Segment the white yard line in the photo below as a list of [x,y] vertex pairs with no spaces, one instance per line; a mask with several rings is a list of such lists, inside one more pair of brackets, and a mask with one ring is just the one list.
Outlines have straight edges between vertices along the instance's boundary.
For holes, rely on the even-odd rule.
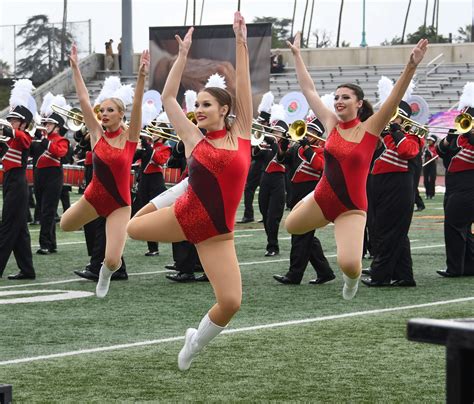
[[[465,297],[456,299],[440,301],[404,306],[399,306],[382,309],[377,309],[348,313],[288,321],[244,327],[224,330],[221,334],[231,334],[283,327],[341,319],[377,314],[398,312],[429,307],[474,301],[474,297]],[[183,340],[184,336],[173,337],[129,343],[66,352],[7,360],[5,361],[0,361],[0,366],[12,365],[23,363],[29,363],[37,361],[82,355],[86,354],[126,349],[154,345]]]

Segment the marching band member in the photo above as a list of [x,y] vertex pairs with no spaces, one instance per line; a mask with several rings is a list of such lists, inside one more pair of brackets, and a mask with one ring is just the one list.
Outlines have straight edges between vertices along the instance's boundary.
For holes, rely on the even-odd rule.
[[451,132],[437,145],[437,151],[447,168],[446,177],[446,190],[444,198],[444,209],[445,213],[444,224],[444,232],[446,255],[446,270],[437,270],[438,274],[445,277],[474,276],[474,237],[471,229],[474,222],[474,133],[472,125],[472,117],[474,117],[474,82],[470,82],[465,85],[458,108],[470,116],[470,130],[461,135]]
[[[251,157],[251,164],[244,191],[244,213],[242,219],[237,223],[248,223],[254,221],[254,211],[253,207],[254,195],[257,188],[260,185],[262,176],[265,169],[264,153],[259,153],[259,149],[258,146],[252,146]],[[269,91],[263,95],[262,99],[258,107],[259,116],[257,118],[257,123],[266,126],[270,126],[270,113],[274,98],[273,94]]]
[[425,146],[423,150],[423,174],[425,191],[426,195],[426,199],[432,199],[435,195],[435,189],[437,174],[437,159],[436,144],[438,139],[436,135],[432,134],[426,138],[426,142]]
[[57,252],[56,233],[56,222],[55,218],[63,184],[63,171],[61,159],[66,156],[69,149],[69,142],[64,136],[67,131],[64,118],[57,113],[52,111],[51,105],[66,106],[66,100],[61,96],[54,97],[50,92],[45,97],[40,110],[43,117],[42,122],[46,129],[43,134],[43,138],[39,144],[42,152],[36,163],[35,180],[35,195],[37,195],[37,202],[40,206],[40,226],[39,243],[40,247],[36,252],[37,254],[44,255]]
[[11,280],[35,279],[35,270],[33,265],[30,235],[27,222],[28,196],[28,187],[26,177],[27,153],[33,139],[26,130],[33,119],[32,106],[36,109],[31,93],[33,86],[31,80],[17,80],[11,93],[10,102],[11,109],[6,118],[9,124],[8,126],[0,122],[0,146],[3,150],[0,156],[4,169],[2,219],[0,225],[0,279],[13,251],[19,270],[17,274],[7,276]]
[[[307,195],[313,192],[321,176],[324,165],[324,142],[321,138],[324,134],[324,128],[322,124],[317,118],[313,118],[307,125],[307,135],[289,149],[284,161],[289,169],[292,189],[292,198],[290,202],[290,208],[292,208]],[[291,236],[290,266],[286,275],[273,275],[274,279],[283,284],[300,284],[309,261],[317,273],[317,278],[308,283],[317,285],[326,283],[336,278],[324,254],[320,241],[314,234],[316,230],[312,230],[304,234]]]
[[[137,193],[137,202],[136,206],[138,210],[147,204],[149,200],[167,190],[166,189],[163,173],[163,166],[167,161],[171,154],[171,148],[164,143],[166,140],[159,136],[155,136],[153,140],[149,140],[146,136],[141,138],[141,148],[135,152],[134,160],[140,159],[139,178]],[[142,108],[142,126],[146,128],[158,114],[156,107],[149,103],[145,103]],[[145,256],[154,256],[159,255],[158,243],[153,241],[147,241],[148,246],[148,250]]]
[[[235,118],[231,127],[227,126],[227,119],[232,107],[232,97],[225,89],[208,86],[198,93],[195,112],[198,127],[188,120],[176,99],[192,40],[193,28],[190,28],[183,40],[176,35],[179,46],[178,55],[167,78],[162,95],[163,105],[177,134],[183,141],[188,159],[189,170],[188,185],[172,206],[168,204],[155,206],[153,202],[143,208],[130,222],[127,229],[130,236],[135,239],[174,242],[187,240],[195,244],[204,269],[214,290],[216,303],[202,319],[197,329],[190,328],[186,331],[185,344],[178,356],[178,366],[180,370],[188,370],[196,354],[223,330],[240,307],[242,295],[242,285],[238,261],[236,256],[233,231],[236,212],[242,196],[250,164],[250,137],[252,121],[252,102],[245,21],[239,12],[235,12],[233,26],[236,37],[236,97]],[[164,202],[161,195],[169,194],[169,190],[156,198]],[[205,138],[200,129],[207,130]]]
[[373,217],[373,229],[371,229],[371,241],[374,251],[374,256],[370,269],[362,271],[371,277],[367,279],[362,279],[362,283],[370,287],[383,286],[416,286],[413,274],[410,241],[408,235],[413,213],[414,202],[413,183],[414,175],[410,168],[410,161],[419,154],[419,140],[418,136],[403,132],[401,125],[403,117],[410,118],[412,111],[408,103],[402,100],[399,106],[399,116],[386,128],[381,132],[382,146],[376,152],[370,178],[371,182],[370,186],[372,194],[371,205]]
[[271,115],[270,120],[272,129],[272,133],[276,135],[276,139],[270,135],[265,137],[265,141],[270,146],[264,150],[260,149],[254,153],[264,154],[263,160],[265,163],[265,170],[261,178],[260,188],[258,200],[260,212],[262,214],[264,226],[267,237],[267,243],[265,256],[270,257],[275,256],[279,254],[279,245],[278,240],[279,226],[283,215],[285,204],[285,167],[283,161],[290,142],[286,139],[282,139],[286,134],[288,130],[288,125],[285,121],[285,114],[284,107],[279,104],[271,106]]
[[144,51],[141,56],[129,127],[124,127],[123,120],[126,104],[132,100],[132,91],[130,86],[123,86],[113,96],[102,101],[99,108],[101,123],[97,120],[89,100],[89,95],[78,66],[77,47],[73,45],[70,57],[70,61],[75,85],[85,123],[90,132],[93,155],[93,177],[83,196],[62,215],[61,222],[61,228],[65,231],[74,231],[100,216],[106,217],[106,243],[105,258],[101,268],[95,294],[101,298],[105,297],[108,291],[112,274],[121,267],[121,257],[126,239],[126,226],[131,214],[130,173],[133,156],[139,139],[141,124],[141,110],[145,79],[149,65],[149,51]]
[[335,114],[325,107],[304,64],[300,50],[301,33],[297,33],[293,44],[288,42],[295,59],[295,66],[300,86],[310,106],[321,121],[329,134],[325,147],[325,166],[323,175],[316,188],[314,193],[306,197],[290,212],[285,224],[288,231],[293,234],[304,234],[313,229],[325,226],[330,222],[334,224],[338,263],[342,270],[344,279],[343,298],[348,300],[353,298],[357,292],[360,273],[367,205],[366,184],[370,163],[382,129],[386,126],[399,103],[427,49],[427,40],[420,40],[411,53],[409,62],[394,86],[393,91],[377,113],[373,114],[369,103],[364,98],[364,93],[359,86],[352,84],[339,85],[335,94]]

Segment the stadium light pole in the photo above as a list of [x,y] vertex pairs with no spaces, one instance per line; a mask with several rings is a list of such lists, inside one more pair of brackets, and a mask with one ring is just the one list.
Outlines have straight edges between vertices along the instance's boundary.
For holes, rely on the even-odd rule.
[[133,76],[133,56],[132,33],[132,0],[122,0],[122,64],[122,75],[127,76]]
[[363,0],[363,4],[362,21],[362,41],[361,39],[360,47],[367,47],[366,39],[365,24],[365,15],[366,11],[365,4],[365,0]]

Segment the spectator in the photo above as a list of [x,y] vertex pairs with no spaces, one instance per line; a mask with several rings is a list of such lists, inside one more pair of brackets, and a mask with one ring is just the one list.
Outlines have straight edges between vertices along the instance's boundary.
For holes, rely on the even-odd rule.
[[271,73],[281,73],[284,71],[283,56],[282,57],[281,51],[277,50],[274,54],[271,55]]
[[114,68],[114,56],[112,46],[113,41],[111,38],[109,41],[105,43],[105,70],[113,70]]

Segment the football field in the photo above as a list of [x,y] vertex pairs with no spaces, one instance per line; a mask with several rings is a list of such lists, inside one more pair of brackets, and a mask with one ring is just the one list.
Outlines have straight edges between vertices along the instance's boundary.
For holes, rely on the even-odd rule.
[[[241,309],[225,331],[200,353],[187,373],[177,369],[177,355],[182,346],[186,327],[195,327],[215,300],[209,283],[175,283],[166,279],[164,265],[172,262],[170,245],[160,244],[160,256],[145,257],[146,243],[128,240],[124,253],[130,280],[113,282],[107,298],[98,300],[94,295],[95,283],[78,278],[71,271],[84,268],[88,261],[83,232],[64,233],[58,229],[58,253],[46,256],[34,255],[37,280],[18,282],[6,280],[7,275],[17,272],[15,261],[11,258],[0,284],[0,384],[13,384],[13,398],[16,403],[154,402],[211,401],[306,401],[327,403],[416,402],[443,402],[445,397],[445,347],[409,342],[406,338],[406,322],[412,318],[448,318],[473,317],[474,301],[474,278],[442,278],[434,271],[445,268],[442,195],[426,202],[426,210],[415,213],[410,233],[416,288],[369,288],[361,284],[356,298],[349,302],[342,299],[342,275],[336,264],[336,252],[332,226],[316,231],[327,257],[336,273],[336,281],[322,285],[311,285],[307,282],[315,277],[315,271],[309,266],[301,285],[282,285],[273,280],[272,274],[285,274],[289,264],[290,236],[280,227],[280,256],[264,258],[266,239],[262,224],[236,225],[235,240],[243,279],[243,300]],[[39,226],[30,226],[33,250],[38,248]],[[368,267],[371,261],[364,260],[363,267]],[[242,217],[242,205],[236,217]]]

